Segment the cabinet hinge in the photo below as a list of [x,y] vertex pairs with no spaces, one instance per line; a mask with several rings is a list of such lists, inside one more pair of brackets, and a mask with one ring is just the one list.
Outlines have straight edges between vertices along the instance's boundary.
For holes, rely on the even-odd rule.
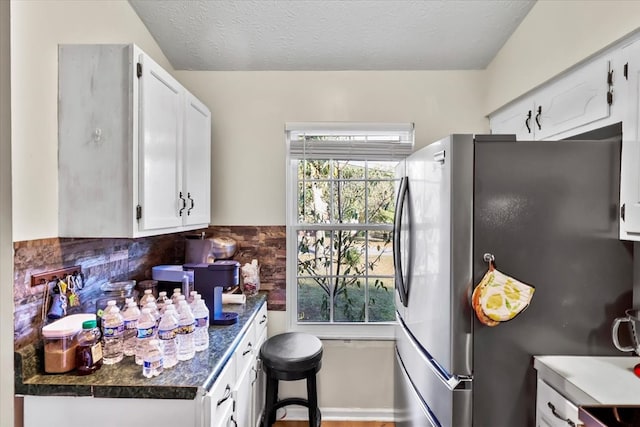
[[613,95],[612,91],[608,91],[607,94],[607,101],[608,105],[612,105],[613,99]]
[[141,205],[137,205],[136,208],[136,220],[138,220],[142,218],[142,209]]
[[628,80],[628,63],[625,63],[623,69],[623,74],[626,80]]
[[620,209],[620,216],[623,221],[625,220],[625,208],[626,204],[622,204],[622,205]]
[[137,76],[139,79],[142,75],[142,65],[141,63],[137,63]]

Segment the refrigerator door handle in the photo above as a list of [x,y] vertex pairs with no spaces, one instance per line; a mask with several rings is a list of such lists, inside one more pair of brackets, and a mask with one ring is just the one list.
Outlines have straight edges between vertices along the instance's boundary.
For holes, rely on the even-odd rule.
[[406,276],[406,282],[403,272],[402,257],[401,232],[403,225],[409,225],[402,223],[403,212],[406,207],[406,197],[408,193],[408,177],[401,177],[398,195],[396,201],[393,236],[393,254],[396,288],[399,294],[400,300],[405,307],[408,306],[409,282],[409,275]]

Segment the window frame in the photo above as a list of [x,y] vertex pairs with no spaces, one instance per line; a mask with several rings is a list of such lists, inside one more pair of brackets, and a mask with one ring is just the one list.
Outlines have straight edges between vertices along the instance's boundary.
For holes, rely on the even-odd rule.
[[[402,160],[413,149],[413,124],[345,123],[292,123],[285,126],[286,160],[286,241],[287,267],[286,306],[287,330],[292,331],[307,332],[324,339],[371,340],[393,340],[397,319],[387,322],[373,322],[369,323],[359,322],[298,322],[298,288],[297,284],[298,254],[298,243],[297,234],[300,229],[314,229],[336,230],[340,228],[334,225],[320,226],[316,224],[302,225],[298,223],[298,166],[302,158],[292,154],[289,132],[302,131],[306,129],[333,131],[348,133],[354,131],[374,132],[381,129],[400,132],[409,130],[411,137],[409,152],[392,155],[389,150],[389,161]],[[376,226],[353,224],[348,228],[356,229],[373,230]],[[364,160],[346,158],[339,156],[329,156],[336,160]],[[303,156],[303,158],[311,159],[315,156]],[[328,157],[316,155],[316,159]],[[395,302],[395,286],[392,291]],[[383,160],[379,158],[374,160]]]

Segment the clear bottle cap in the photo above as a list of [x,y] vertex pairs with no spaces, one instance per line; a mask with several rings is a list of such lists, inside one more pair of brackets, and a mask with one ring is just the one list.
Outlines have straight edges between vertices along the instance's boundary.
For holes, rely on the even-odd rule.
[[165,291],[160,291],[159,294],[160,297],[168,295],[167,294],[167,292]]
[[152,290],[150,289],[145,289],[144,291],[144,295],[145,294],[147,295],[152,293]]
[[147,314],[151,312],[151,310],[149,308],[145,307],[146,308],[142,308],[141,312],[144,314]]

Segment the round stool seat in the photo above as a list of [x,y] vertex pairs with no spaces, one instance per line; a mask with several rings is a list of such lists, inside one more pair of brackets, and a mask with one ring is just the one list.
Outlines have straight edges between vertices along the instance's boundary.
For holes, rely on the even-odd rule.
[[277,335],[270,338],[261,346],[260,353],[263,364],[267,367],[276,370],[288,372],[301,372],[313,369],[317,372],[320,368],[323,350],[322,343],[317,337],[305,333],[295,332],[289,332]]

